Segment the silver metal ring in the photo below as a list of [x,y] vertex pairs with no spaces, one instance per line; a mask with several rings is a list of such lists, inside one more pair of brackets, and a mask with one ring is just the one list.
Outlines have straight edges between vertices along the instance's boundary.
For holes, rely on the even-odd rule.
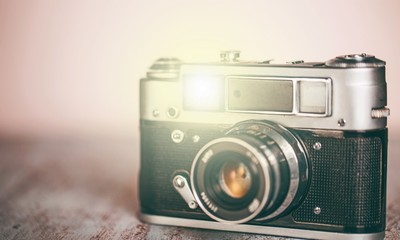
[[[300,179],[299,159],[296,157],[299,156],[306,162],[306,157],[305,152],[301,144],[293,134],[288,130],[277,124],[273,124],[277,127],[284,131],[288,135],[285,137],[290,137],[290,142],[295,143],[300,151],[296,153],[292,146],[282,135],[277,132],[272,128],[268,136],[272,138],[280,147],[287,161],[290,171],[290,183],[289,187],[288,192],[280,207],[270,214],[262,218],[256,219],[261,221],[273,218],[279,215],[285,211],[289,207],[293,201],[298,191]],[[266,126],[270,127],[269,125]]]
[[[191,188],[202,210],[211,218],[220,222],[241,223],[254,219],[257,221],[267,220],[278,216],[285,212],[293,203],[299,201],[302,192],[307,184],[308,178],[308,167],[306,153],[300,141],[289,130],[278,124],[267,121],[257,121],[252,120],[239,123],[225,133],[229,136],[213,140],[208,143],[198,152],[192,165],[191,174]],[[201,197],[197,191],[195,175],[198,162],[204,158],[203,154],[214,145],[219,143],[234,143],[240,145],[253,154],[262,168],[265,179],[265,190],[268,194],[263,197],[261,203],[253,213],[242,219],[231,221],[216,216],[204,205]],[[246,131],[252,130],[259,131],[267,136],[273,144],[279,148],[285,159],[288,167],[289,173],[287,193],[278,207],[266,216],[262,216],[262,211],[273,205],[274,199],[270,199],[270,194],[273,188],[280,189],[279,182],[267,182],[272,173],[268,173],[276,166],[277,158],[265,144],[262,148],[255,147],[244,140],[234,137],[228,135],[235,132],[241,133],[241,130]],[[255,219],[259,214],[261,217]],[[252,129],[253,125],[256,129]]]
[[[270,186],[267,184],[265,184],[265,188],[263,189],[265,193],[260,204],[258,206],[250,215],[242,219],[234,221],[229,221],[218,217],[211,213],[206,206],[204,206],[203,202],[197,190],[196,192],[194,175],[196,166],[198,161],[201,161],[200,157],[207,149],[213,145],[220,143],[232,143],[237,144],[243,147],[250,152],[255,156],[257,160],[264,158],[264,156],[255,148],[246,142],[240,139],[229,137],[222,137],[209,142],[199,150],[192,164],[190,179],[191,177],[191,185],[192,191],[197,202],[202,210],[211,218],[217,221],[222,222],[229,223],[233,223],[237,224],[246,222],[255,218],[264,208],[266,203],[267,203],[268,197],[270,190]],[[266,178],[270,178],[269,170],[269,166],[264,161],[258,161],[259,165],[261,166],[262,172]]]

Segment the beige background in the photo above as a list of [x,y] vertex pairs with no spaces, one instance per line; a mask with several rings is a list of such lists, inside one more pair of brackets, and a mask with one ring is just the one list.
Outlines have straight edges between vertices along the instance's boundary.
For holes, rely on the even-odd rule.
[[398,122],[400,117],[398,111],[400,84],[400,0],[368,1],[355,0],[327,1],[214,1],[210,0],[194,1],[175,0],[163,1],[93,1],[0,1],[0,136],[73,136],[77,134],[93,136],[138,136],[138,80],[145,75],[147,67],[158,57],[168,55],[177,56],[184,60],[216,60],[220,49],[241,49],[243,59],[259,60],[268,59],[319,61],[329,59],[337,55],[364,52],[373,54],[387,62],[388,101],[393,114],[389,118],[390,139],[399,138]]

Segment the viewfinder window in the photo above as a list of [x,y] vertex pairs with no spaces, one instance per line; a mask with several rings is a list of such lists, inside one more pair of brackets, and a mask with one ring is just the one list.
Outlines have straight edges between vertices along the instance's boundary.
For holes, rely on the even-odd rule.
[[327,106],[327,85],[326,81],[299,81],[299,101],[300,99],[299,108],[299,112],[303,113],[326,114]]

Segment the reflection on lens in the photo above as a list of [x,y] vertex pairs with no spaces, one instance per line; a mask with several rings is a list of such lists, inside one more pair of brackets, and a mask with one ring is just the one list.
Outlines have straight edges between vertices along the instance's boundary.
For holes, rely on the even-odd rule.
[[220,174],[221,185],[224,192],[233,198],[241,198],[245,196],[248,192],[251,186],[251,176],[249,171],[247,167],[243,163],[236,161],[229,161],[223,165],[221,169]]

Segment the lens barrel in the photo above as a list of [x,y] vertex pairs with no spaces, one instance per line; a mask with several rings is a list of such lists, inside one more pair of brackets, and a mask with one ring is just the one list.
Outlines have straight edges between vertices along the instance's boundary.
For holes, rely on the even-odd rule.
[[226,132],[226,136],[210,141],[197,154],[192,165],[191,174],[191,186],[197,202],[204,212],[213,219],[221,222],[242,223],[252,220],[268,220],[284,213],[300,199],[307,185],[308,177],[308,167],[306,154],[299,139],[287,129],[275,123],[267,121],[251,121],[240,122]]

